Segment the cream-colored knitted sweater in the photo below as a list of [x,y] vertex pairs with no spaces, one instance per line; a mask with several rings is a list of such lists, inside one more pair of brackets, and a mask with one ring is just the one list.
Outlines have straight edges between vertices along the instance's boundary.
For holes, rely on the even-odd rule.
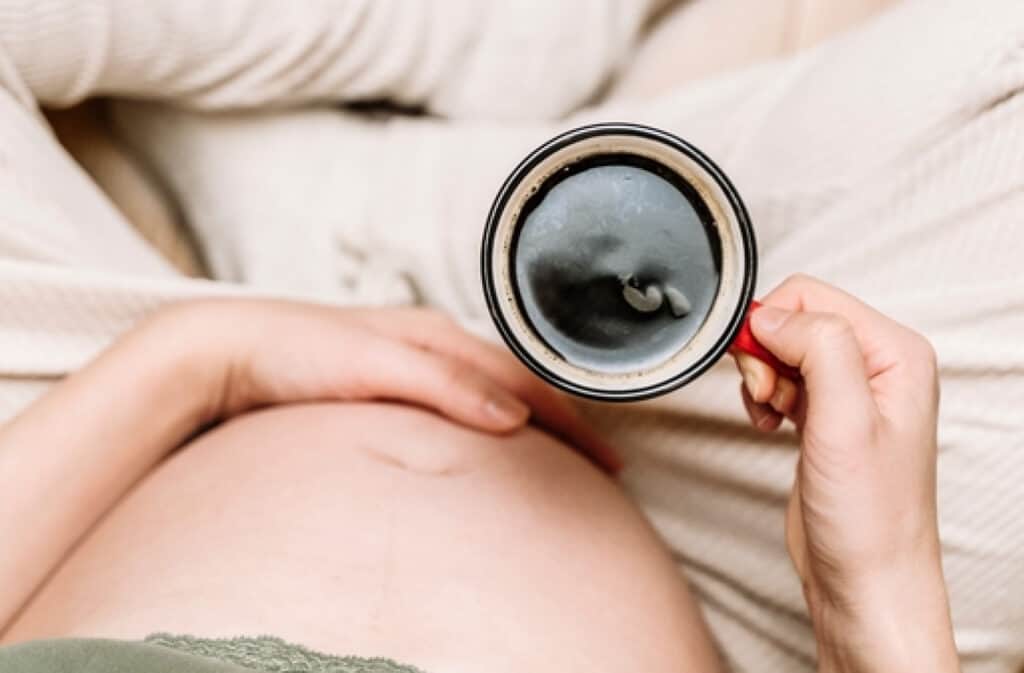
[[[616,118],[658,124],[692,140],[716,158],[736,181],[753,214],[762,252],[762,289],[799,269],[843,286],[930,336],[939,353],[944,385],[939,469],[941,525],[958,642],[967,672],[1017,673],[1024,659],[1024,413],[1024,284],[1021,259],[1024,239],[1024,6],[1017,1],[910,0],[851,33],[808,52],[686,87],[641,104],[621,100],[546,122],[587,102],[616,65],[650,7],[641,1],[579,0],[575,3],[380,0],[295,3],[279,0],[140,2],[132,0],[7,0],[0,5],[0,413],[11,415],[53,380],[76,367],[147,312],[170,299],[221,292],[285,293],[338,301],[404,301],[418,295],[485,327],[476,268],[480,225],[495,187],[523,152],[560,128],[586,120]],[[796,452],[792,437],[762,437],[747,431],[737,400],[735,375],[724,364],[684,391],[656,402],[607,410],[596,418],[633,458],[627,485],[666,538],[694,585],[721,646],[737,671],[812,671],[814,644],[782,539],[783,512]],[[200,241],[219,283],[183,279],[150,250],[55,142],[35,108],[38,102],[64,104],[98,92],[173,101],[175,105],[124,102],[117,109],[118,130],[165,179]],[[372,98],[422,106],[442,119],[370,119],[328,108],[226,113],[225,108]]]

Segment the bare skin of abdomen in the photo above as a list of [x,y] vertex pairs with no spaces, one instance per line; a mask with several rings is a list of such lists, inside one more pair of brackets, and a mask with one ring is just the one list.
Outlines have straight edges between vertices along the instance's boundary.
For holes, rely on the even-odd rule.
[[271,634],[331,653],[390,657],[436,673],[524,671],[714,671],[710,645],[685,584],[656,535],[614,482],[551,437],[531,428],[503,438],[472,432],[424,411],[391,404],[320,404],[276,408],[246,415],[199,437],[156,468],[98,524],[34,598],[5,636],[4,642],[63,636],[137,638],[159,631],[214,637]]

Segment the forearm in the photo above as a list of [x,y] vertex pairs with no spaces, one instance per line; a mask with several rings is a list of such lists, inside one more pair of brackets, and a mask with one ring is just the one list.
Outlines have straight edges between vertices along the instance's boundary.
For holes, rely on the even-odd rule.
[[929,671],[933,673],[956,673],[960,671],[959,660],[954,641],[946,590],[940,568],[922,564],[916,568],[871,579],[865,583],[861,592],[862,600],[858,605],[826,608],[812,605],[812,612],[818,644],[819,673],[904,673],[908,671]]
[[22,604],[57,565],[72,546],[149,469],[199,427],[212,404],[205,381],[211,374],[186,341],[151,323],[126,336],[87,367],[69,377],[0,430],[0,554],[0,632],[4,629]]

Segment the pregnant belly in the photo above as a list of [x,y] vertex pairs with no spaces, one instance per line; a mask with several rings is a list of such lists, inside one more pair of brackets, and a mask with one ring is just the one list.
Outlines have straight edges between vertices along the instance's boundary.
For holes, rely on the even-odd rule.
[[5,638],[5,642],[64,636],[140,638],[157,630],[213,637],[270,634],[333,653],[392,657],[432,671],[665,670],[657,662],[683,663],[700,651],[700,628],[684,585],[652,531],[614,484],[553,439],[531,429],[506,437],[483,436],[416,409],[387,404],[325,404],[284,407],[247,415],[196,439],[149,474],[83,541],[28,606]]

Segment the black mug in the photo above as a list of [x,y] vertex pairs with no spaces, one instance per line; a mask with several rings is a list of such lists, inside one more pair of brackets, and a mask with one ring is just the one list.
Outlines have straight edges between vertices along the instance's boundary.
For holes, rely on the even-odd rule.
[[536,149],[517,166],[498,192],[487,219],[481,256],[483,283],[490,314],[507,345],[531,370],[560,389],[592,399],[626,401],[649,398],[676,389],[702,374],[731,348],[753,354],[778,369],[786,369],[752,339],[747,322],[756,280],[757,256],[754,234],[745,206],[728,178],[708,157],[684,140],[659,129],[628,123],[603,123],[567,131]]

